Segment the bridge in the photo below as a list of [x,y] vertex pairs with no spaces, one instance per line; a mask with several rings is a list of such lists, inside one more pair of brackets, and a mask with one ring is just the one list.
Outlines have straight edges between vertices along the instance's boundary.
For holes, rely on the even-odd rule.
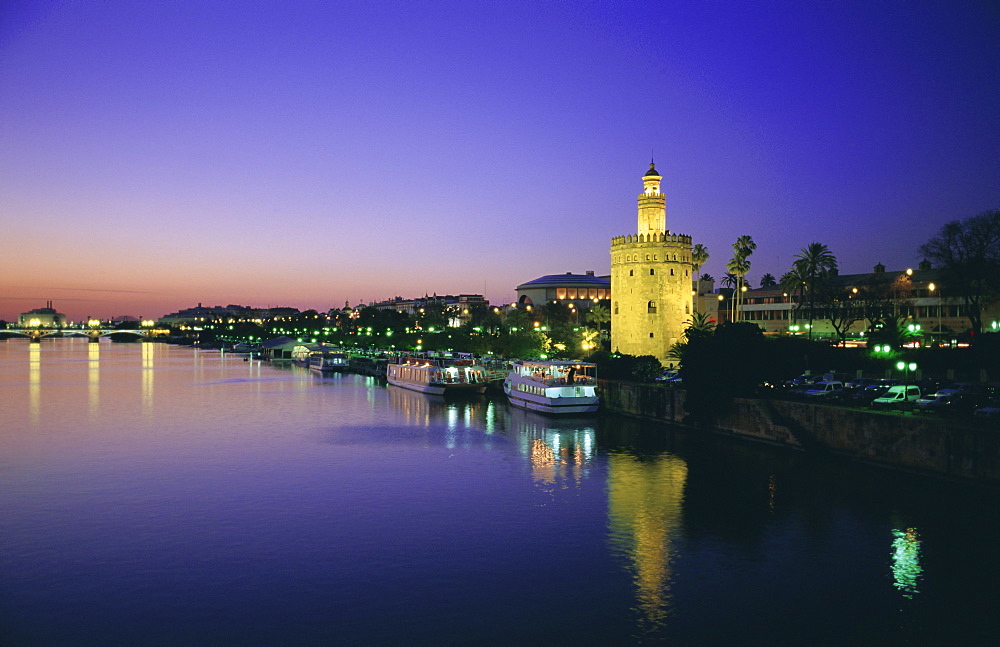
[[146,328],[136,329],[119,329],[88,326],[76,328],[70,327],[26,327],[0,329],[0,336],[12,336],[27,337],[31,343],[38,343],[42,337],[87,337],[91,343],[97,343],[101,337],[108,337],[112,335],[132,335],[139,339],[147,339],[168,334],[169,330],[163,329]]

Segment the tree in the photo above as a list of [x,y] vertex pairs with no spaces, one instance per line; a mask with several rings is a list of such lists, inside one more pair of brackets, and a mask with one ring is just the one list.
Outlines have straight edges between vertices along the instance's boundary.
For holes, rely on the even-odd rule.
[[709,282],[713,282],[715,281],[714,276],[706,273],[700,276],[699,280],[702,281]]
[[745,278],[751,267],[749,258],[757,247],[756,243],[747,235],[739,236],[732,246],[734,251],[734,255],[727,265],[727,271],[732,274],[738,277],[738,283],[734,292],[736,297],[734,301],[734,314],[739,311],[742,300],[742,289],[745,282]]
[[692,316],[682,335],[682,340],[672,345],[667,354],[667,358],[675,362],[679,365],[683,365],[684,358],[686,349],[691,342],[705,339],[713,335],[716,325],[710,316],[706,313],[695,312]]
[[857,287],[858,292],[854,298],[862,312],[862,318],[868,321],[869,336],[880,330],[892,330],[898,328],[912,305],[910,298],[912,284],[907,274],[901,274],[894,279],[876,273]]
[[809,337],[812,338],[812,327],[818,290],[827,277],[837,274],[837,259],[829,250],[827,246],[818,242],[814,242],[802,249],[796,257],[794,264],[803,280],[805,289],[809,298]]
[[610,310],[607,306],[600,304],[594,304],[585,316],[586,321],[595,324],[599,330],[603,328],[603,325],[611,321],[611,315]]
[[794,302],[796,306],[792,309],[793,319],[796,322],[804,301],[805,279],[797,266],[793,265],[790,270],[783,274],[779,282],[779,286],[790,296],[790,301]]
[[691,261],[694,269],[693,274],[698,275],[702,266],[709,260],[710,256],[706,247],[701,244],[695,244],[692,249],[692,254]]
[[760,283],[760,288],[773,288],[777,286],[777,281],[773,274],[769,273],[765,273],[761,278]]
[[825,290],[824,295],[824,301],[823,306],[826,316],[837,335],[841,345],[845,345],[847,333],[853,324],[866,318],[863,304],[855,298],[856,292],[840,290]]
[[985,212],[964,220],[947,222],[937,234],[920,247],[921,254],[941,268],[942,283],[949,292],[962,298],[972,329],[976,333],[982,332],[982,310],[1000,296],[1000,209]]

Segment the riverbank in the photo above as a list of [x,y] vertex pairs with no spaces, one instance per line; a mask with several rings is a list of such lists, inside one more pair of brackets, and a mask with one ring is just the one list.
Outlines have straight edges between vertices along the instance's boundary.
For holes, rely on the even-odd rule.
[[[956,480],[1000,486],[1000,430],[939,417],[877,412],[794,401],[737,398],[726,409],[719,412],[712,432],[807,452],[844,457],[878,466]],[[656,385],[602,380],[600,384],[603,408],[611,412],[688,427],[688,415],[684,408],[685,391]]]

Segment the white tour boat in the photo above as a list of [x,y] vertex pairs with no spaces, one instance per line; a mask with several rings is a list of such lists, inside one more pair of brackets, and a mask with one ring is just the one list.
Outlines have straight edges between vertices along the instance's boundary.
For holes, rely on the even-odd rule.
[[525,361],[514,362],[504,382],[504,391],[512,405],[529,410],[553,414],[580,414],[597,412],[599,405],[599,398],[596,392],[596,364],[586,362],[553,360]]
[[440,395],[456,393],[484,393],[488,384],[488,377],[485,368],[470,357],[451,358],[443,357],[403,357],[396,363],[391,363],[387,366],[386,377],[389,384],[425,393]]
[[337,350],[326,349],[321,351],[316,351],[310,354],[308,365],[311,370],[323,374],[338,372],[342,372],[348,369],[349,363],[349,359],[347,353]]

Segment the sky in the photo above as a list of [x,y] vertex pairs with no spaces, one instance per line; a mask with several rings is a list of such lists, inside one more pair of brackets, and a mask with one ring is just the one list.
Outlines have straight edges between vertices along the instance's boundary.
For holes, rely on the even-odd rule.
[[701,270],[721,279],[737,236],[750,235],[757,244],[748,279],[785,272],[801,248],[816,240],[831,248],[844,273],[867,272],[880,261],[892,270],[917,265],[920,246],[946,223],[1000,207],[1000,5],[985,1],[758,2],[722,1],[601,2],[187,1],[4,1],[0,15],[0,320],[51,302],[71,319],[128,315],[150,318],[199,304],[325,308],[427,294],[483,294],[493,303],[512,301],[517,285],[549,273],[610,273],[610,239],[636,231],[636,202],[651,155],[663,179],[668,228],[706,246],[711,258]]

